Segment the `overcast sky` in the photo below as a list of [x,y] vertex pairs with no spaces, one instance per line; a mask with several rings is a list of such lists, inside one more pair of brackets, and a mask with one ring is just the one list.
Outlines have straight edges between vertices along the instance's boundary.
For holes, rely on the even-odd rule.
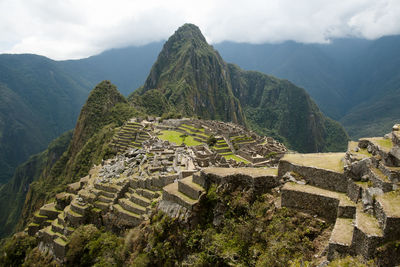
[[151,42],[166,39],[180,26],[186,22],[197,24],[210,43],[225,41],[248,42],[252,43],[281,42],[287,40],[310,43],[320,43],[327,42],[332,38],[352,36],[373,39],[386,35],[400,34],[400,0],[240,0],[203,0],[199,1],[161,0],[45,0],[0,0],[0,53],[34,53],[47,56],[53,59],[64,59],[81,58],[100,53],[107,49],[135,45],[141,45]]

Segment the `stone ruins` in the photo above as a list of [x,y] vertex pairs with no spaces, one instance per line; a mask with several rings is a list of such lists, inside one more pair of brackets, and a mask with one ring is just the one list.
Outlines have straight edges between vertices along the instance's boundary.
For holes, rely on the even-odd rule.
[[[49,251],[62,262],[68,248],[69,237],[79,225],[90,223],[118,232],[136,226],[147,219],[152,209],[156,208],[186,223],[193,217],[210,185],[238,183],[253,190],[254,194],[262,194],[272,189],[281,193],[279,206],[294,208],[319,217],[334,225],[327,249],[328,260],[345,255],[361,255],[366,259],[373,258],[378,247],[388,241],[400,240],[400,193],[398,189],[400,177],[400,125],[395,125],[391,133],[382,138],[364,138],[356,142],[349,142],[347,153],[328,153],[300,154],[287,151],[284,145],[269,137],[261,137],[236,124],[194,119],[174,119],[162,121],[158,118],[139,119],[135,118],[123,125],[112,141],[112,145],[118,153],[116,157],[105,161],[101,164],[92,168],[89,175],[68,186],[67,192],[57,194],[55,202],[44,205],[36,214],[26,230],[31,235],[37,235],[41,241],[41,249]],[[400,264],[400,255],[394,255],[393,260]]]

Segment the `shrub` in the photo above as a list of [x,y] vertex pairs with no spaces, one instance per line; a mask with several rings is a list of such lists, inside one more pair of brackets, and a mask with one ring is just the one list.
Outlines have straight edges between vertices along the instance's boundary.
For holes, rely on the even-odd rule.
[[29,235],[19,233],[14,235],[14,236],[5,240],[4,244],[1,248],[0,253],[0,266],[21,266],[23,263],[25,258],[29,253],[37,244],[36,238],[28,236]]
[[215,137],[216,136],[211,135],[207,140],[207,144],[210,146],[214,146],[215,145],[217,141]]

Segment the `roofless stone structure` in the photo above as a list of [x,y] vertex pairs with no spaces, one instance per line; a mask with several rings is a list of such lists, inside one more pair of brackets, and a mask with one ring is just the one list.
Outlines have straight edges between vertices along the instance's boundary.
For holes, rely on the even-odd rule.
[[[148,219],[153,207],[177,219],[190,224],[195,222],[197,210],[201,208],[202,199],[212,184],[244,188],[256,196],[272,190],[281,192],[280,206],[298,209],[316,216],[333,224],[333,230],[327,246],[327,260],[346,255],[361,255],[366,259],[374,258],[379,247],[387,242],[400,239],[400,192],[398,188],[400,177],[400,136],[399,125],[394,125],[392,133],[382,138],[364,138],[356,142],[349,142],[347,153],[327,153],[305,154],[288,153],[283,145],[271,138],[259,136],[237,125],[222,122],[187,119],[160,121],[160,117],[147,120],[132,119],[123,126],[113,140],[113,146],[119,152],[115,158],[105,161],[102,165],[93,167],[88,176],[81,178],[79,182],[69,185],[68,191],[57,195],[55,202],[44,205],[35,215],[33,221],[25,230],[31,235],[39,235],[43,248],[48,250],[62,262],[68,247],[69,237],[80,224],[91,223],[118,232],[135,226]],[[391,255],[389,260],[395,264],[400,264],[400,255]]]

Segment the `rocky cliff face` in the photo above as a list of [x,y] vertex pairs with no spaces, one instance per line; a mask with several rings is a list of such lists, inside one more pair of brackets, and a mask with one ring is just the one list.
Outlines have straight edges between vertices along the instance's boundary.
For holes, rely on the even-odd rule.
[[175,111],[185,116],[199,116],[203,118],[237,122],[243,125],[248,126],[262,134],[276,137],[285,142],[292,149],[303,152],[338,151],[345,151],[348,137],[343,128],[336,122],[325,117],[314,102],[304,90],[285,80],[281,80],[258,72],[244,71],[234,65],[225,63],[218,53],[208,44],[197,26],[190,24],[185,24],[174,33],[165,44],[143,87],[133,93],[131,99],[138,107],[142,107],[145,112],[160,115],[167,112]]
[[218,53],[208,44],[197,26],[190,24],[185,24],[176,31],[165,44],[146,81],[142,89],[137,92],[138,95],[144,96],[152,89],[156,89],[162,92],[171,105],[179,112],[186,116],[192,116],[196,115],[208,119],[213,119],[236,122],[241,124],[245,124],[245,118],[238,100],[233,94],[231,85],[229,82],[229,74],[226,63],[222,59]]
[[245,113],[247,120],[252,128],[254,128],[266,135],[278,135],[284,137],[290,145],[291,148],[298,151],[307,152],[336,151],[344,151],[346,147],[347,134],[340,124],[326,117],[322,114],[317,106],[304,89],[298,87],[286,80],[281,80],[274,77],[257,72],[251,71],[244,71],[235,65],[229,64],[229,68],[232,86],[235,96],[239,99]]

